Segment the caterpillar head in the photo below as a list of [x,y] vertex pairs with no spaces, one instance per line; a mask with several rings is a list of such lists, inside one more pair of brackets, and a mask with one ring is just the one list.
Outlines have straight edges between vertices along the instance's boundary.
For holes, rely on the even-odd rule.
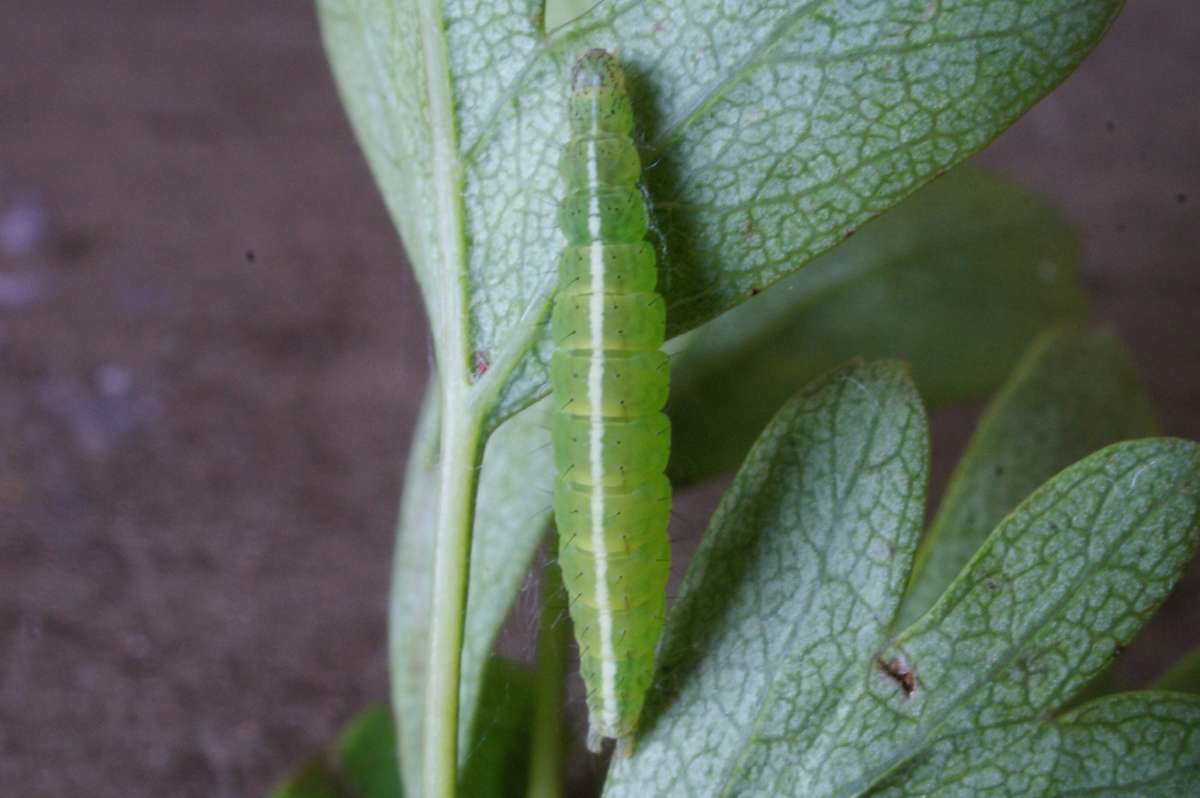
[[588,51],[577,62],[572,73],[568,113],[572,135],[603,135],[630,136],[634,126],[632,105],[626,92],[624,72],[617,60],[605,50],[597,48]]

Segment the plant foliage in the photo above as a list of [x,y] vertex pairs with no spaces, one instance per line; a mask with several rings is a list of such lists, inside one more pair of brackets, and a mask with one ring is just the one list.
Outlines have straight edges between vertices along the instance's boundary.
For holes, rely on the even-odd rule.
[[[421,285],[433,330],[439,376],[426,401],[409,466],[393,584],[390,650],[399,756],[406,794],[511,795],[525,778],[534,692],[527,672],[489,657],[498,632],[547,528],[552,473],[545,428],[547,328],[560,236],[553,217],[567,69],[579,52],[597,45],[617,52],[631,74],[672,335],[687,332],[765,291],[765,296],[674,343],[672,480],[678,487],[745,462],[717,512],[670,615],[656,682],[635,756],[614,764],[607,795],[1044,795],[1076,792],[1173,794],[1200,768],[1200,701],[1168,691],[1110,696],[1056,715],[1135,633],[1173,584],[1197,543],[1200,459],[1196,445],[1172,439],[1121,440],[1151,433],[1153,420],[1125,355],[1106,334],[1061,331],[1037,342],[987,415],[924,542],[920,544],[928,466],[927,422],[918,387],[933,404],[989,393],[1041,328],[1083,316],[1076,237],[1055,213],[1027,193],[973,170],[960,170],[905,202],[911,193],[977,151],[1070,73],[1112,22],[1120,0],[817,0],[731,4],[714,0],[496,0],[319,0],[321,27],[342,97]],[[289,795],[380,797],[400,792],[394,761],[386,793],[347,780],[345,751],[306,770]],[[810,380],[851,356],[909,358],[913,367],[857,362]],[[1165,683],[1194,690],[1196,666],[1188,660]],[[393,727],[374,716],[360,742],[390,740]],[[854,240],[797,271],[855,233]]]

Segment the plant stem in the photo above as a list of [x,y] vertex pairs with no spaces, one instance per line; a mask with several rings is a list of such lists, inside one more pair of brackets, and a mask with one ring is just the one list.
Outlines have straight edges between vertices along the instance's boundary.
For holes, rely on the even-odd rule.
[[422,783],[424,798],[454,798],[457,782],[457,754],[461,659],[477,472],[481,459],[480,414],[470,401],[469,312],[465,286],[467,273],[463,226],[462,181],[444,20],[440,0],[417,0],[416,15],[421,35],[423,76],[431,136],[432,200],[436,211],[431,252],[437,263],[437,301],[430,307],[435,352],[442,386],[439,487],[434,543],[428,672],[423,724]]
[[466,405],[466,384],[447,380],[443,403],[439,473],[440,488],[434,545],[434,571],[431,613],[430,654],[425,708],[422,783],[425,798],[453,798],[457,777],[457,747],[461,660],[477,471],[481,458],[481,440],[478,415]]
[[[564,681],[568,623],[565,618],[567,611],[559,567],[555,559],[547,562],[543,570],[542,604],[537,659],[537,688],[531,753],[528,798],[561,798],[563,789],[563,721]],[[557,550],[555,536],[548,547],[552,555]]]

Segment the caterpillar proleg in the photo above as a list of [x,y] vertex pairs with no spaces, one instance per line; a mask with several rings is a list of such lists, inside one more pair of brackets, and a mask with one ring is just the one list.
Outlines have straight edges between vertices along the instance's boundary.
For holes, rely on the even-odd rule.
[[653,672],[654,653],[663,629],[670,550],[666,533],[672,489],[664,473],[670,451],[670,425],[663,412],[668,390],[668,359],[660,350],[665,334],[665,306],[656,289],[656,252],[646,240],[648,213],[638,182],[642,170],[632,138],[633,115],[622,68],[613,56],[598,48],[585,54],[573,68],[568,105],[570,136],[561,156],[560,170],[565,189],[558,219],[567,243],[559,264],[559,280],[551,321],[555,349],[550,366],[554,411],[552,432],[557,470],[554,501],[562,575],[580,653],[589,713],[588,747],[598,752],[604,738],[618,739],[618,750],[629,751]]

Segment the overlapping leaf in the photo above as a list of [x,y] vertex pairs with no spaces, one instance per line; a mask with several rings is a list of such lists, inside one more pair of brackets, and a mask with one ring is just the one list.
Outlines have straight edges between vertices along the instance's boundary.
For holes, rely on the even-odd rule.
[[[813,378],[853,357],[904,359],[925,401],[932,405],[985,396],[999,386],[1036,335],[1057,322],[1081,318],[1087,307],[1078,280],[1080,249],[1077,235],[1056,209],[1028,191],[975,168],[962,167],[926,187],[831,252],[770,290],[699,329],[672,363],[672,400],[669,410],[677,445],[671,467],[673,477],[697,478],[734,469],[778,406]],[[1052,471],[1032,476],[1035,485]]]
[[[1200,534],[1200,445],[1173,439],[1148,439],[1115,444],[1077,463],[1050,480],[1006,518],[929,612],[901,634],[880,656],[917,673],[922,690],[897,716],[906,738],[929,747],[923,769],[944,772],[948,753],[966,741],[1002,726],[1041,720],[1069,699],[1108,664],[1119,648],[1127,644],[1172,588],[1195,551]],[[875,777],[914,759],[914,753],[895,749],[864,770]]]
[[1126,350],[1109,331],[1068,329],[1047,333],[1032,347],[983,418],[957,468],[938,513],[918,553],[914,573],[898,620],[901,625],[911,622],[932,605],[983,542],[998,522],[1043,481],[1077,460],[1113,442],[1154,434],[1156,426],[1148,399]]
[[1200,699],[1167,693],[1142,692],[1119,695],[1092,702],[1055,720],[994,725],[973,735],[944,741],[939,748],[950,753],[933,758],[895,780],[893,785],[871,793],[882,798],[950,798],[1014,798],[1022,796],[1102,795],[1174,798],[1186,794],[1200,781]]
[[[1025,192],[973,168],[935,182],[779,290],[758,300],[700,330],[673,361],[673,422],[675,429],[671,475],[677,489],[738,464],[768,416],[789,393],[830,366],[829,358],[853,351],[867,357],[913,356],[928,401],[966,397],[1002,380],[1014,352],[1043,324],[1076,315],[1083,306],[1075,276],[1077,246],[1073,232],[1050,208]],[[552,473],[545,405],[536,405],[491,437],[483,466],[466,627],[461,715],[469,725],[474,716],[481,670],[548,524]],[[428,614],[428,551],[433,487],[414,471],[406,505],[416,525],[401,540],[393,667],[398,675],[397,697],[404,696],[405,741],[418,740],[424,669],[418,662]],[[934,363],[975,363],[968,369],[942,373]],[[926,255],[927,240],[939,241],[936,252]],[[930,307],[928,312],[912,313],[914,304]],[[736,386],[739,396],[729,396],[727,386]],[[982,357],[980,340],[990,353]],[[891,301],[907,294],[909,302]]]
[[[1116,704],[1088,705],[1053,728],[1044,724],[1048,713],[1065,702],[1129,640],[1172,587],[1200,539],[1200,446],[1179,440],[1153,439],[1113,445],[1056,475],[1004,520],[932,609],[893,640],[884,639],[897,603],[919,516],[925,468],[897,467],[924,450],[924,420],[909,385],[880,367],[858,367],[818,384],[782,412],[755,447],[709,528],[670,619],[655,694],[633,758],[616,764],[606,795],[863,795],[886,789],[901,794],[971,794],[950,778],[969,761],[1003,753],[980,779],[1017,766],[1010,750],[1049,751],[1056,762],[1031,762],[1030,781],[992,779],[995,795],[1059,795],[1058,785],[1128,785],[1131,772],[1168,785],[1198,763],[1195,737],[1165,734],[1196,710],[1183,704],[1106,721]],[[1085,765],[1119,742],[1145,760],[1102,773]]]
[[[927,429],[919,396],[900,368],[891,364],[848,367],[820,380],[783,408],[756,444],[715,515],[688,572],[668,622],[655,689],[648,704],[634,757],[615,764],[606,795],[702,796],[731,794],[818,795],[822,790],[780,789],[773,776],[800,766],[796,752],[806,750],[839,723],[842,701],[867,679],[866,667],[883,645],[919,535],[928,465]],[[859,752],[845,750],[815,765],[836,787],[839,772],[853,763]]]
[[1155,682],[1154,689],[1192,693],[1200,695],[1200,647],[1195,647],[1171,666],[1166,673]]

